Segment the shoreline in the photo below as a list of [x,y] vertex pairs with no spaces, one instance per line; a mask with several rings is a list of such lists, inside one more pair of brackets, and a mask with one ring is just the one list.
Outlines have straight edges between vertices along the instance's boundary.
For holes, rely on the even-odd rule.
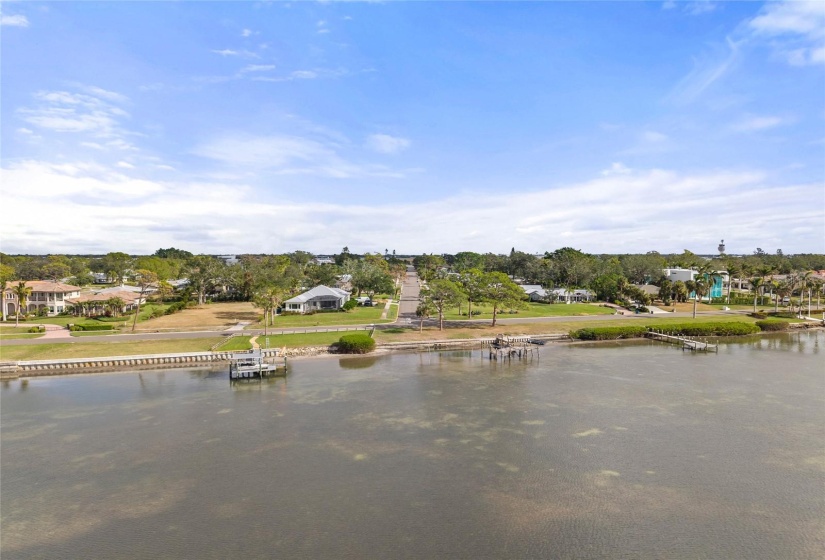
[[[50,360],[28,360],[0,362],[0,381],[10,381],[16,379],[125,371],[218,366],[226,365],[230,352],[192,352],[172,354],[96,357]],[[455,339],[428,341],[413,341],[398,343],[384,343],[368,354],[343,354],[330,352],[330,346],[312,346],[289,348],[284,354],[278,349],[269,350],[269,358],[289,360],[297,360],[370,357],[378,357],[398,353],[436,352],[454,350],[481,350],[493,340],[488,338]],[[579,345],[608,344],[648,340],[644,337],[639,337],[594,341],[574,340],[567,335],[545,334],[518,338],[542,340],[547,344]],[[794,328],[783,332],[790,333],[802,330],[824,330],[824,325],[806,325],[802,328]],[[743,336],[762,336],[766,334],[776,334],[780,331],[765,331]],[[728,340],[742,338],[739,336],[710,337],[716,340]]]

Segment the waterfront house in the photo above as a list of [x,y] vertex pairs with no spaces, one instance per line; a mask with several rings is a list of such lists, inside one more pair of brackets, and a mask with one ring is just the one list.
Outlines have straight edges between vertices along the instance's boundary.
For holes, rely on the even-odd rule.
[[329,287],[320,285],[306,292],[285,301],[283,305],[284,311],[304,314],[309,312],[341,309],[346,302],[350,299],[350,294],[342,289]]
[[563,288],[550,290],[551,299],[567,303],[574,302],[588,302],[596,298],[592,291],[584,289],[575,289],[569,291]]
[[539,301],[546,301],[550,294],[540,285],[526,285],[521,285],[521,287],[527,296],[528,296],[529,300],[534,302]]
[[[42,313],[41,308],[47,308],[46,312],[50,317],[65,311],[67,298],[77,297],[82,288],[60,282],[54,281],[28,280],[24,282],[26,287],[31,288],[31,293],[27,299],[25,309],[21,309],[21,314],[33,314]],[[3,295],[3,318],[16,315],[19,303],[14,290],[21,280],[9,281]]]
[[119,311],[122,314],[127,313],[137,308],[138,303],[143,304],[147,301],[145,298],[141,299],[140,294],[130,290],[113,289],[109,289],[93,293],[83,294],[66,300],[67,304],[72,307],[75,315],[98,316],[105,315],[109,312],[113,311],[109,303],[116,298],[121,300],[123,304]]

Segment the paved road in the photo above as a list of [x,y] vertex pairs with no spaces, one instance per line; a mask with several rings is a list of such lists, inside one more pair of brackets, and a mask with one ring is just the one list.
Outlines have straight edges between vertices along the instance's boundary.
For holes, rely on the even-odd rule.
[[417,273],[412,266],[408,266],[406,275],[403,282],[399,306],[399,318],[402,323],[407,319],[416,320],[416,310],[418,306],[420,292],[419,279]]

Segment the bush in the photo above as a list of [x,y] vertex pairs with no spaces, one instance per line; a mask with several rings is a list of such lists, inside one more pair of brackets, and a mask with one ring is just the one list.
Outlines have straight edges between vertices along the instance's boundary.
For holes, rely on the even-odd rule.
[[570,332],[571,338],[582,340],[610,340],[642,337],[649,330],[643,326],[625,326],[623,327],[601,327],[585,328]]
[[170,315],[182,310],[187,307],[187,302],[180,301],[171,304],[163,313],[167,315]]
[[342,336],[337,344],[338,352],[350,354],[364,354],[373,351],[376,343],[369,335],[361,333]]
[[84,324],[80,325],[74,324],[76,325],[70,325],[69,328],[70,331],[104,331],[113,330],[113,326],[105,324]]
[[150,314],[151,318],[155,318],[163,316],[166,314],[164,309],[160,308],[156,308]]
[[685,336],[735,336],[753,334],[761,331],[755,324],[738,322],[719,322],[717,323],[698,323],[696,324],[690,323],[651,327],[657,330],[670,334]]
[[349,311],[356,307],[358,304],[357,300],[353,299],[349,299],[348,301],[344,303],[343,307],[342,307],[344,311]]
[[757,321],[755,324],[763,331],[783,331],[789,329],[790,325],[790,321],[774,320],[765,320],[763,321]]
[[44,333],[45,331],[45,327],[43,326],[33,326],[28,329],[29,334],[30,333]]
[[752,312],[754,313],[749,313],[749,316],[753,318],[760,319],[766,319],[768,316],[768,314],[764,312]]

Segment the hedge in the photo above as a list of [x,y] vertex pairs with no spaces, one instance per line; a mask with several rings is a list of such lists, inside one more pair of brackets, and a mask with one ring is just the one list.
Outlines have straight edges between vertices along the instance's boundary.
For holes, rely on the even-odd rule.
[[763,321],[757,321],[755,324],[763,331],[783,331],[788,329],[790,325],[790,321],[774,320],[765,320]]
[[689,323],[650,327],[656,330],[669,334],[687,336],[733,336],[753,334],[761,331],[754,323],[732,322],[719,322],[717,323],[701,323],[695,324]]
[[648,329],[644,326],[626,326],[622,327],[601,327],[585,328],[570,332],[571,338],[582,340],[608,340],[643,337]]
[[43,326],[33,326],[35,327],[30,327],[28,330],[29,333],[44,333],[45,331],[45,327]]
[[69,328],[70,331],[105,331],[114,330],[114,327],[110,325],[102,324],[101,325],[89,324],[78,325],[70,325]]
[[350,354],[363,354],[368,353],[374,350],[376,343],[369,335],[361,333],[356,333],[342,336],[337,344],[338,352]]
[[756,324],[735,322],[718,322],[720,323],[676,324],[652,327],[644,326],[605,327],[584,328],[570,332],[571,338],[582,340],[610,340],[643,337],[646,332],[652,329],[672,335],[691,336],[734,336],[758,333],[761,329]]

